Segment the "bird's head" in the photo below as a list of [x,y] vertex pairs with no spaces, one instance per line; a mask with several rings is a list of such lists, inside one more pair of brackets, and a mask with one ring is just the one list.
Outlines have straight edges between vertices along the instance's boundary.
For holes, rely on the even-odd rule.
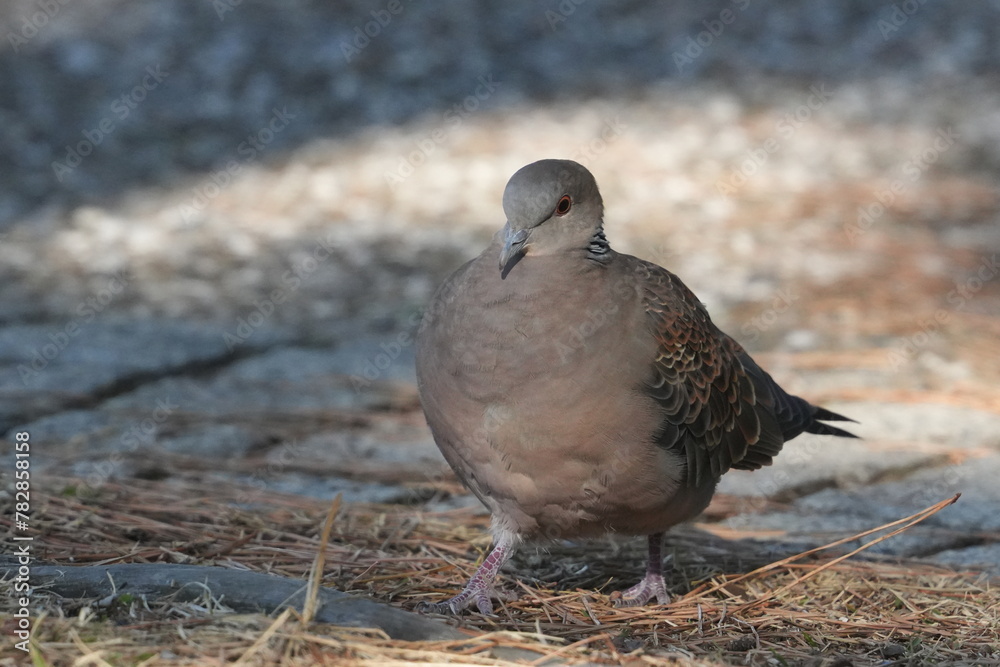
[[579,249],[588,250],[596,238],[607,247],[603,235],[603,202],[593,175],[583,166],[572,160],[546,159],[529,164],[517,171],[508,181],[503,197],[503,208],[508,221],[502,231],[502,248],[499,259],[500,276],[505,278],[524,255],[544,255]]

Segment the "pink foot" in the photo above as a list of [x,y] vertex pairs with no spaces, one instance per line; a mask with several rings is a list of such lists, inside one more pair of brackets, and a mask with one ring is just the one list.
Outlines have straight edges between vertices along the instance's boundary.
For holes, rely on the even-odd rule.
[[654,575],[648,573],[639,583],[620,593],[613,594],[612,601],[616,607],[631,607],[642,606],[655,597],[658,604],[667,604],[670,599],[662,574]]
[[493,586],[478,586],[474,589],[470,584],[459,594],[443,602],[435,603],[424,602],[418,606],[418,610],[425,613],[452,614],[456,615],[474,603],[480,614],[487,615],[494,615],[492,600],[513,601],[517,599],[517,595],[496,590]]
[[662,572],[662,558],[661,553],[662,533],[649,536],[648,540],[649,556],[646,574],[640,582],[623,592],[615,592],[611,597],[613,604],[617,607],[632,607],[644,605],[654,598],[658,604],[669,604],[670,597],[666,590],[666,586]]
[[484,615],[493,615],[493,607],[491,599],[510,601],[516,599],[516,595],[499,592],[493,586],[497,573],[513,554],[514,550],[512,546],[503,543],[497,544],[474,574],[464,589],[457,595],[443,602],[437,603],[421,603],[418,607],[418,611],[430,613],[457,614],[474,603],[478,611]]

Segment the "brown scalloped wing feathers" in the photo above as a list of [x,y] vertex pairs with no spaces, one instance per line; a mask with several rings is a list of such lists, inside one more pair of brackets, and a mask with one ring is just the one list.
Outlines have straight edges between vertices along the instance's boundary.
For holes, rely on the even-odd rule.
[[661,446],[682,451],[688,462],[688,481],[695,485],[710,477],[717,479],[730,468],[756,469],[769,464],[785,442],[773,413],[770,396],[758,395],[752,379],[740,359],[745,353],[739,344],[716,328],[702,304],[678,278],[663,268],[638,260],[636,271],[644,291],[644,305],[659,347],[648,392],[666,409],[663,431],[657,440]]

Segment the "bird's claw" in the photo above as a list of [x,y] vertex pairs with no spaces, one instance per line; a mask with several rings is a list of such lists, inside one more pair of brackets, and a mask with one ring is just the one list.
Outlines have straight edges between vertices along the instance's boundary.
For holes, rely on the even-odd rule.
[[622,608],[642,606],[648,603],[653,598],[661,605],[669,603],[670,599],[663,576],[647,574],[640,582],[623,592],[616,592],[611,595],[611,601],[615,607]]
[[434,613],[448,615],[457,615],[474,603],[479,613],[486,616],[494,616],[493,598],[507,603],[515,600],[519,597],[515,593],[497,590],[491,586],[478,586],[474,587],[470,584],[459,594],[445,601],[436,603],[428,602],[421,602],[416,609],[422,613]]

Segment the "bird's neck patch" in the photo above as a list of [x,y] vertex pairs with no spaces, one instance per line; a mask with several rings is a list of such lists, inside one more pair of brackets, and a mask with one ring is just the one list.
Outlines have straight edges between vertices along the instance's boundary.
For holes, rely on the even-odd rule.
[[610,247],[602,227],[600,227],[592,236],[589,241],[587,252],[588,258],[600,261],[608,254]]

